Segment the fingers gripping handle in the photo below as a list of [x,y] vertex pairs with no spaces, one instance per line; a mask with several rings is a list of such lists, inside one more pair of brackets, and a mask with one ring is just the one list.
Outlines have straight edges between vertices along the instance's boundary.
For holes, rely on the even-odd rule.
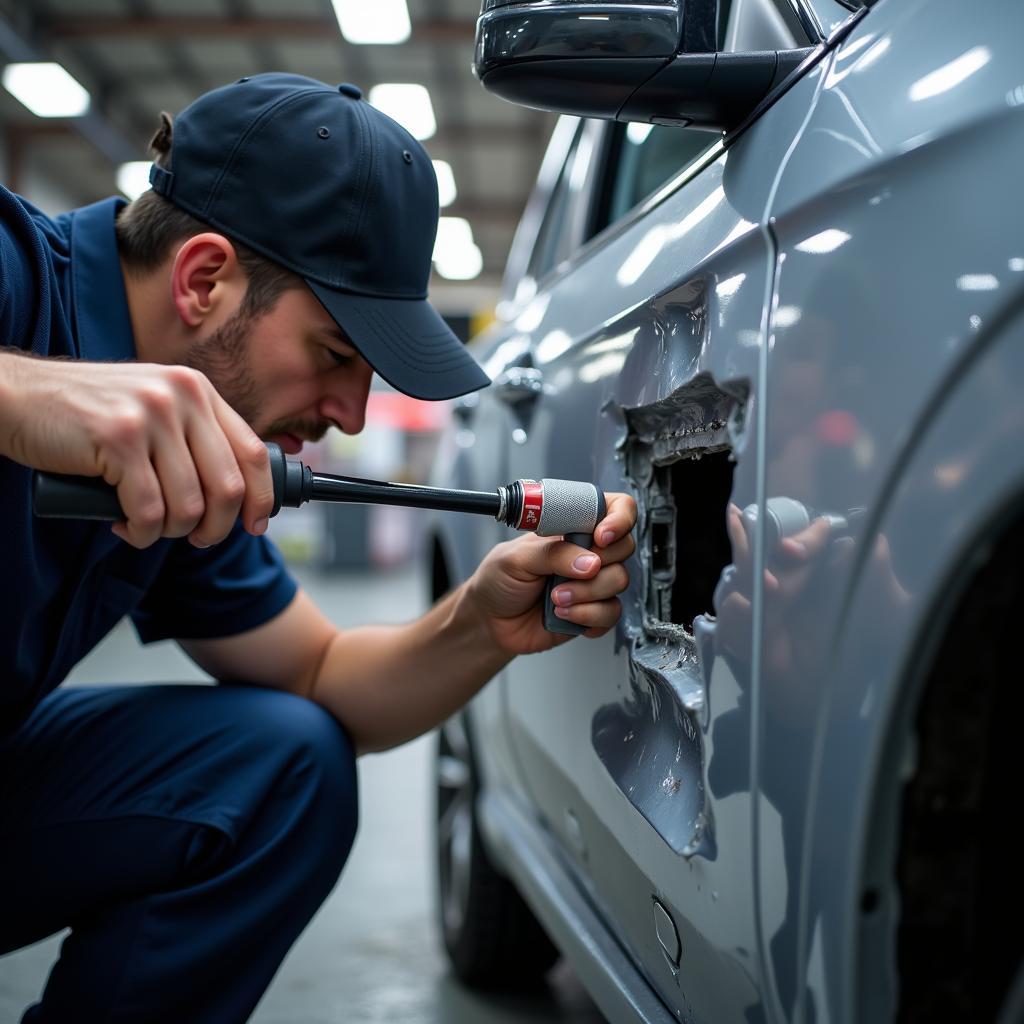
[[[33,509],[35,516],[43,518],[76,519],[116,522],[126,519],[115,488],[99,478],[36,472],[33,476]],[[302,502],[302,463],[286,460],[284,453],[278,444],[267,443],[274,489],[274,506],[271,514],[275,516],[283,505],[297,507]]]
[[[555,607],[552,601],[552,590],[562,583],[571,582],[568,578],[559,576],[550,576],[547,582],[542,603],[542,617],[545,628],[551,633],[576,636],[585,633],[588,627],[558,617],[555,613]],[[563,539],[591,551],[594,540],[593,533],[566,533]],[[597,511],[594,527],[604,518],[607,510],[603,492],[597,488]]]

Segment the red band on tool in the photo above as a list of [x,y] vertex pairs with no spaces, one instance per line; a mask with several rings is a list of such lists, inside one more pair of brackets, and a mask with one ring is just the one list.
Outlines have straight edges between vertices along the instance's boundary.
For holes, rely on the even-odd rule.
[[524,495],[522,513],[516,529],[523,530],[536,531],[540,521],[543,504],[543,487],[541,483],[535,481],[521,480]]

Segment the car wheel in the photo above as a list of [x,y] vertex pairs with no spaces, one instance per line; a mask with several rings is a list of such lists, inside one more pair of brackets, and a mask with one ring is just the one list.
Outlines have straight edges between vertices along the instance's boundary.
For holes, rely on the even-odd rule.
[[997,1019],[996,1024],[1019,1024],[1024,1018],[1024,964],[1018,971],[1006,997],[1004,1004]]
[[537,983],[560,955],[510,881],[495,869],[486,852],[477,823],[475,803],[479,783],[463,718],[455,715],[439,731],[436,762],[437,824],[435,845],[438,870],[438,913],[444,943],[457,977],[468,985],[480,988],[517,988]]

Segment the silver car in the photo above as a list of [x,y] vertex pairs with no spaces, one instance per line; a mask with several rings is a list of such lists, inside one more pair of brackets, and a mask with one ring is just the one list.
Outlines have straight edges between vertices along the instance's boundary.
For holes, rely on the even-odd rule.
[[[611,1022],[800,1022],[835,1023],[1024,1021],[1019,770],[1012,753],[1021,719],[1020,625],[1024,608],[1024,7],[1018,0],[656,0],[612,3],[486,0],[478,28],[477,71],[485,86],[511,99],[563,112],[510,257],[498,324],[476,346],[494,385],[458,403],[436,482],[485,490],[519,477],[585,479],[635,496],[641,513],[622,619],[615,633],[516,661],[441,732],[438,753],[438,851],[443,935],[457,973],[470,984],[514,986],[538,976],[563,952]],[[436,594],[466,578],[505,528],[451,517],[434,522],[430,549]]]

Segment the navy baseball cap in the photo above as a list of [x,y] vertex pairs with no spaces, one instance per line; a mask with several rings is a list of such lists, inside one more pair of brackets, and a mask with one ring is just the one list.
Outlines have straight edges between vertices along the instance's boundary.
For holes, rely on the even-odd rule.
[[302,277],[351,342],[377,373],[400,391],[423,400],[452,398],[486,386],[491,381],[426,299],[438,214],[437,180],[426,151],[404,128],[364,101],[358,87],[348,84],[333,86],[297,74],[267,73],[247,77],[203,95],[175,117],[169,169],[153,166],[149,178],[155,191],[202,221]]

